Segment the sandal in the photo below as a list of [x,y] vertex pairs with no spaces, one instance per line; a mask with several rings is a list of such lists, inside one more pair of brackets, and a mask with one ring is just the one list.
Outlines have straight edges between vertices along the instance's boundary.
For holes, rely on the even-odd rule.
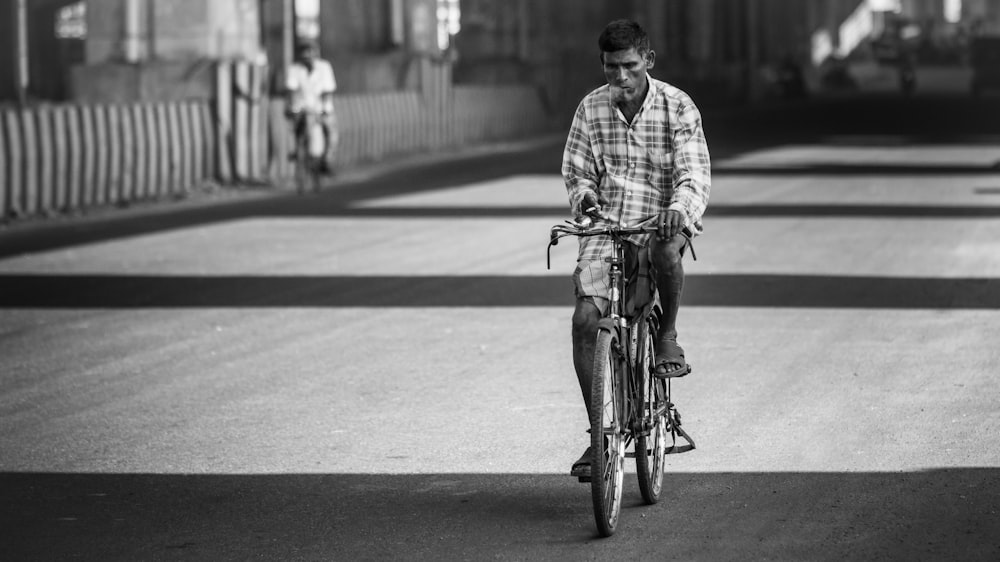
[[658,342],[654,359],[654,368],[653,373],[656,378],[668,378],[681,377],[686,375],[691,371],[690,367],[685,360],[684,351],[677,343],[675,339],[663,339]]

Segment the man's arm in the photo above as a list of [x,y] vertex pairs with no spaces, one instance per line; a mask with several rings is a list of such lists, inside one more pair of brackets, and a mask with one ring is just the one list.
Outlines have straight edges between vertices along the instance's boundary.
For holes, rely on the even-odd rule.
[[285,70],[284,83],[284,94],[288,96],[298,91],[301,85],[299,69],[297,67],[297,63],[293,63]]
[[691,225],[699,230],[702,217],[707,207],[711,185],[711,168],[710,157],[699,110],[690,99],[683,101],[675,118],[678,126],[673,129],[674,165],[672,182],[674,191],[667,209],[678,211],[684,215],[686,224]]
[[564,151],[561,170],[567,190],[571,209],[574,215],[582,214],[587,208],[581,208],[582,201],[587,198],[589,206],[598,202],[597,190],[600,182],[596,160],[593,152],[590,133],[586,118],[584,105],[581,103],[576,112],[570,129]]
[[301,109],[300,104],[300,91],[301,84],[295,62],[286,69],[283,84],[284,88],[281,93],[285,102],[285,107],[284,111],[286,118],[291,119],[297,118],[298,113]]
[[331,112],[333,107],[334,97],[334,93],[337,88],[335,76],[332,66],[328,61],[322,60],[322,80],[320,97],[324,108],[327,112]]

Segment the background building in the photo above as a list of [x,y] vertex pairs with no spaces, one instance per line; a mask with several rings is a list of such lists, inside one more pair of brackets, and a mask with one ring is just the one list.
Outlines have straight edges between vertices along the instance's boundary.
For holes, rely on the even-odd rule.
[[411,90],[444,91],[453,84],[534,84],[553,111],[560,111],[602,80],[596,57],[595,38],[606,21],[623,16],[641,21],[650,33],[659,60],[654,75],[676,83],[707,103],[730,103],[767,95],[773,67],[794,63],[812,77],[831,59],[871,55],[873,42],[892,33],[918,39],[925,60],[959,58],[965,37],[1000,33],[1000,2],[985,0],[497,0],[0,0],[0,18],[7,44],[0,51],[0,100],[57,100],[106,101],[180,99],[213,96],[212,65],[216,61],[245,60],[267,66],[274,77],[290,62],[295,36],[313,36],[320,42],[323,55],[333,60],[342,94]]
[[969,38],[998,30],[998,2],[975,0],[476,0],[0,0],[0,117],[0,217],[46,215],[103,205],[179,196],[202,185],[279,185],[291,175],[292,130],[284,112],[283,79],[297,37],[314,38],[337,72],[342,166],[564,131],[581,97],[604,82],[595,39],[609,20],[627,17],[643,22],[658,56],[652,75],[689,91],[703,108],[835,90],[899,92],[899,63],[904,52],[923,66],[915,74],[921,90],[941,83],[956,92],[973,85],[965,53]]

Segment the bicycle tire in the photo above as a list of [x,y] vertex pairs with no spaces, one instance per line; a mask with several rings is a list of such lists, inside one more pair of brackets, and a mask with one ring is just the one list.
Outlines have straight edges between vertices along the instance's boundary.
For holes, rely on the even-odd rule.
[[296,140],[295,161],[294,160],[295,167],[294,174],[297,193],[301,195],[307,192],[311,180],[310,159],[304,135],[299,135]]
[[297,141],[295,155],[295,179],[297,192],[301,195],[310,191],[317,192],[320,190],[321,167],[322,161],[321,157],[312,156],[309,152],[309,147],[305,136],[301,136]]
[[619,357],[615,349],[615,335],[607,329],[600,329],[597,336],[591,391],[591,436],[592,446],[591,487],[595,519],[600,535],[607,537],[614,533],[619,519],[621,507],[625,456],[625,435],[623,429],[623,402],[620,373],[621,366]]
[[668,401],[666,381],[651,375],[652,359],[655,353],[654,342],[655,324],[651,321],[646,321],[642,327],[640,334],[640,355],[636,373],[640,398],[638,418],[643,427],[637,433],[635,444],[635,456],[638,482],[642,497],[646,504],[654,504],[658,502],[662,489],[667,433],[666,405]]

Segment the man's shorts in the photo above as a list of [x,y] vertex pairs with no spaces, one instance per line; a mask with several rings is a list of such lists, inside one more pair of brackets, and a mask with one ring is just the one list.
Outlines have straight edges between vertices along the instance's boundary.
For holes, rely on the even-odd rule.
[[[579,260],[573,276],[576,297],[590,299],[605,316],[608,312],[610,301],[610,265],[603,258],[596,260]],[[628,296],[633,298],[630,308],[640,308],[647,303],[651,297],[655,283],[652,277],[648,246],[642,248],[626,242],[626,258],[625,277],[632,280]]]
[[[331,136],[335,134],[339,136],[338,129],[338,122],[335,110],[331,110],[325,113],[317,114],[318,121],[324,126],[326,133]],[[300,112],[295,114],[295,136],[303,135],[306,123],[305,114]]]

